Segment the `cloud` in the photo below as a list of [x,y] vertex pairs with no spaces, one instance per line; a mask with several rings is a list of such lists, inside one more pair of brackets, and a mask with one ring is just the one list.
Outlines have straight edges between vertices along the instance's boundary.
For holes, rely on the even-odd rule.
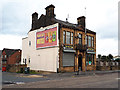
[[23,36],[11,35],[8,34],[4,35],[0,34],[0,42],[1,42],[0,46],[0,50],[2,50],[4,48],[19,49],[20,48],[21,50],[22,46],[22,40]]
[[97,56],[98,54],[105,55],[111,54],[115,56],[116,55],[118,55],[118,41],[113,39],[97,39],[97,45],[96,43],[97,50],[96,48],[97,52]]
[[4,34],[25,34],[29,29],[30,31],[30,21],[28,20],[28,16],[24,15],[26,14],[24,10],[25,6],[20,3],[15,3],[17,2],[13,3],[12,2],[4,4],[2,12],[2,29],[1,33]]
[[[51,4],[55,5],[55,10],[56,18],[60,19],[65,21],[69,13],[69,16],[68,21],[72,23],[77,23],[77,19],[80,15],[81,16],[85,15],[85,6],[87,7],[86,12],[86,20],[87,28],[91,30],[96,32],[97,40],[97,53],[105,54],[112,53],[117,54],[117,50],[116,52],[117,47],[118,31],[117,26],[118,28],[117,22],[118,24],[118,1],[120,0],[46,0],[48,1],[42,0],[0,0],[0,8],[0,12],[3,14],[0,14],[0,20],[2,19],[2,21],[0,21],[0,42],[1,41],[6,44],[7,43],[3,41],[8,41],[11,37],[10,41],[13,42],[13,46],[11,42],[11,46],[18,47],[22,47],[19,45],[21,45],[20,41],[21,41],[20,37],[27,35],[27,32],[31,29],[32,17],[31,18],[32,13],[37,12],[38,12],[39,16],[42,14],[45,14],[45,7]],[[19,44],[15,44],[14,41],[13,37],[17,39],[19,39],[18,40]],[[3,37],[7,40],[2,40],[3,38]],[[3,47],[7,45],[2,45]],[[114,49],[113,48],[112,50],[113,46],[115,46]],[[5,37],[9,37],[9,38],[5,38]]]

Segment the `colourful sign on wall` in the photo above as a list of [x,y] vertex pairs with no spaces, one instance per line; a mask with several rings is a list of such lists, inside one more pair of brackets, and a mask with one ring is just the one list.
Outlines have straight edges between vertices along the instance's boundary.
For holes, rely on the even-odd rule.
[[55,28],[52,28],[42,31],[36,33],[36,48],[40,48],[47,47],[56,46],[57,44],[57,27],[53,27]]

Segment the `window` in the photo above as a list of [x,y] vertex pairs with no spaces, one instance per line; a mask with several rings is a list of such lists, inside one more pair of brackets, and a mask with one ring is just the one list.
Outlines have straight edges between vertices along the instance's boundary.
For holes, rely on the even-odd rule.
[[86,65],[94,65],[94,54],[87,54],[86,63]]
[[7,58],[7,55],[5,55],[5,58]]
[[29,41],[29,46],[31,46],[31,41]]
[[82,34],[79,33],[78,37],[79,39],[79,44],[82,44]]
[[66,32],[66,44],[70,44],[70,32]]
[[17,55],[16,58],[19,58],[19,55]]
[[93,64],[94,66],[94,55],[92,55]]
[[23,63],[26,63],[24,61],[24,57],[23,59]]
[[30,62],[30,57],[29,59],[29,64]]
[[73,31],[71,34],[71,44],[73,44]]
[[91,47],[91,36],[88,36],[88,47]]
[[94,37],[92,37],[92,47],[94,47]]
[[27,61],[25,58],[25,65]]
[[73,32],[63,31],[63,44],[73,44],[73,38],[74,40]]
[[63,42],[65,45],[65,31],[63,31]]
[[88,36],[86,36],[85,44],[88,46]]

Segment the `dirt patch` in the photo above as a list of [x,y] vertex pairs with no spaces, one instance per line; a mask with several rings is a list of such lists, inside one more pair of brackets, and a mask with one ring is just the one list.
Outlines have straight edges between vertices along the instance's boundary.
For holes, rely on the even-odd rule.
[[28,76],[24,75],[26,76],[19,76],[22,77],[33,78],[39,78],[44,76],[41,75],[26,75]]

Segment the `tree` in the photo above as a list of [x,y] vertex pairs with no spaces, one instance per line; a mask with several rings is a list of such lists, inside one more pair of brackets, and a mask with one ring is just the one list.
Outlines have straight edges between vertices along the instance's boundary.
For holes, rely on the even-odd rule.
[[101,54],[98,54],[98,58],[101,59]]
[[107,56],[103,55],[102,57],[101,55],[101,60],[103,61],[107,61]]
[[113,55],[111,54],[108,55],[108,56],[111,61],[113,59]]

